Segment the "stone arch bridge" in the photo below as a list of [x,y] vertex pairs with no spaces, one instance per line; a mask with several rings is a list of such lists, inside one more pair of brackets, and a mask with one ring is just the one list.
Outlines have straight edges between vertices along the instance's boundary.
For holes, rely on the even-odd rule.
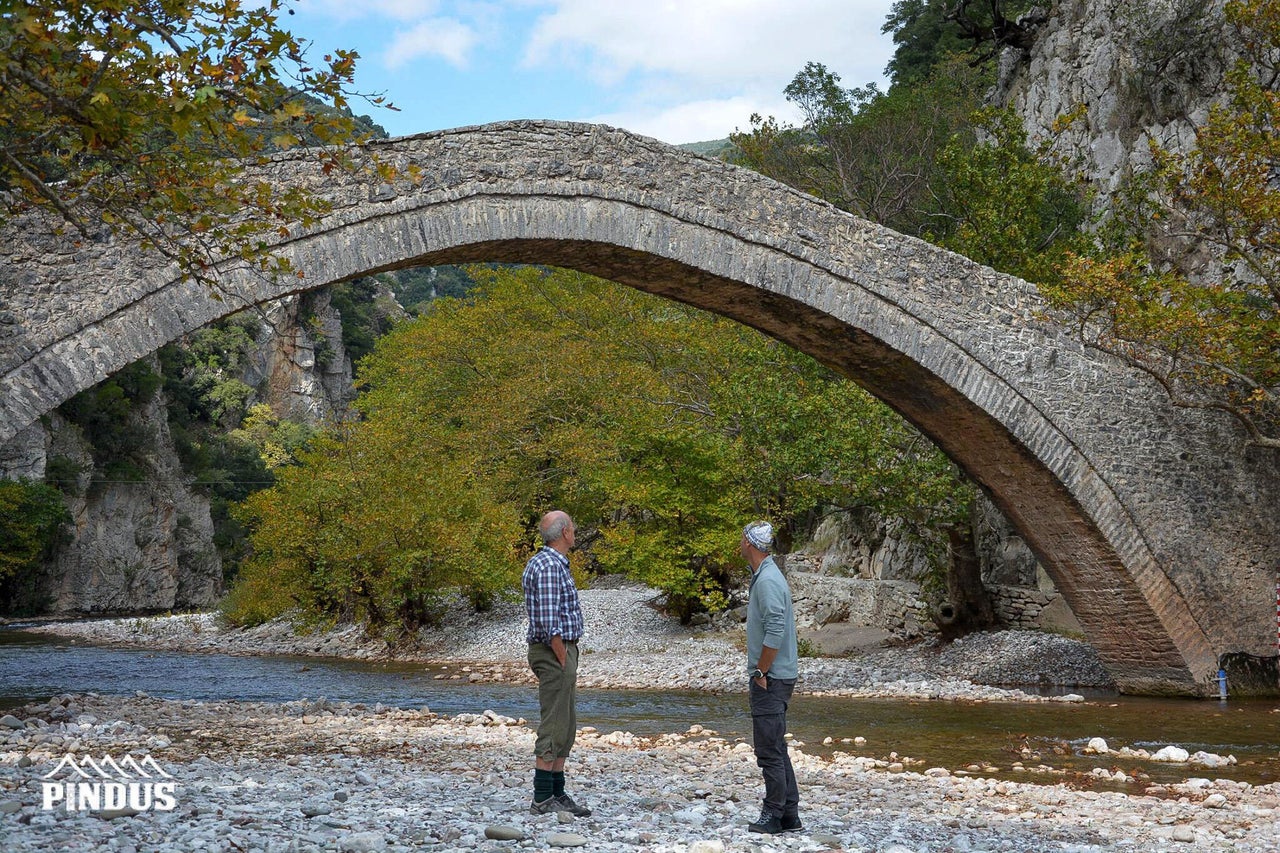
[[1275,573],[1280,566],[1280,454],[1249,448],[1237,426],[1225,415],[1174,409],[1154,384],[1120,362],[1081,347],[1067,330],[1041,319],[1042,301],[1028,284],[840,211],[759,175],[608,127],[516,121],[376,142],[371,149],[407,174],[411,164],[422,171],[417,183],[384,184],[350,176],[324,176],[304,151],[279,156],[267,167],[275,180],[314,188],[333,201],[335,210],[319,224],[282,240],[277,247],[306,278],[274,281],[229,271],[221,302],[136,245],[58,243],[35,221],[13,220],[0,236],[0,442],[6,442],[60,403],[169,341],[249,304],[375,272],[416,265],[491,261],[540,263],[575,268],[730,317],[785,341],[857,381],[926,433],[986,491],[1040,558],[1124,691],[1206,695],[1222,659],[1237,673],[1263,671],[1252,687],[1274,690],[1276,651]]

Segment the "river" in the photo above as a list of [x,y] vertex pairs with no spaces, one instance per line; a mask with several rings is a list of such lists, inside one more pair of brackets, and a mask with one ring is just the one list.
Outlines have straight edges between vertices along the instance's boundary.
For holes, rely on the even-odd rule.
[[[810,753],[846,749],[881,758],[892,752],[922,761],[912,768],[984,766],[983,775],[1032,781],[1061,782],[1061,775],[1038,775],[1013,769],[1016,760],[1028,767],[1044,764],[1067,773],[1078,782],[1092,784],[1084,775],[1097,766],[1149,774],[1153,782],[1175,782],[1191,776],[1220,777],[1261,784],[1280,781],[1280,704],[1272,700],[1212,701],[1157,699],[1096,694],[1086,703],[973,703],[797,696],[788,715],[792,734]],[[489,708],[505,716],[537,720],[536,697],[530,687],[470,683],[463,679],[437,678],[443,673],[420,665],[281,656],[237,656],[94,646],[20,631],[0,630],[0,710],[64,693],[147,694],[161,698],[277,702],[315,698],[431,710],[440,714],[478,713]],[[680,732],[697,723],[730,738],[750,738],[743,696],[682,691],[581,690],[579,699],[579,722],[605,732],[617,729],[644,735]],[[1104,737],[1112,748],[1126,746],[1154,751],[1167,744],[1223,755],[1236,755],[1238,765],[1215,769],[1082,754],[1081,750],[1091,737]],[[841,738],[866,737],[866,745],[841,744]],[[1097,786],[1125,790],[1108,782]]]

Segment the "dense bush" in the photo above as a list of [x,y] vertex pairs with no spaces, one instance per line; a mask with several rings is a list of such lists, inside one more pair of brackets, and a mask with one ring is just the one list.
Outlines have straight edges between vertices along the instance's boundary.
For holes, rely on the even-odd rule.
[[62,525],[70,520],[61,491],[48,485],[28,481],[0,480],[0,601],[7,609],[21,611],[40,609],[40,603],[32,599],[36,570],[58,540]]

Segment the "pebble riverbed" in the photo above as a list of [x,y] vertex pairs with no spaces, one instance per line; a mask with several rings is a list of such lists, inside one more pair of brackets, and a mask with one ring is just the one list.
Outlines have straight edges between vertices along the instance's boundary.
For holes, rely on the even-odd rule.
[[[865,853],[1039,853],[1043,851],[1275,851],[1280,849],[1280,787],[1215,779],[1211,768],[1188,763],[1186,780],[1133,794],[983,777],[981,768],[927,767],[904,756],[809,749],[794,741],[791,748],[801,790],[804,832],[770,837],[750,835],[744,826],[757,816],[762,783],[749,746],[691,722],[687,730],[652,738],[583,728],[569,765],[569,791],[595,813],[573,821],[529,814],[533,731],[527,723],[490,712],[445,718],[429,711],[311,700],[281,703],[169,701],[150,697],[80,694],[10,709],[0,720],[0,851],[410,851],[578,849],[675,853],[844,850]],[[1080,701],[1079,696],[1038,697],[998,684],[1098,684],[1105,676],[1087,645],[1051,635],[1004,632],[971,636],[959,644],[873,649],[850,659],[804,659],[801,692],[972,701]],[[653,672],[662,672],[667,688],[739,690],[744,663],[740,626],[694,631],[672,624],[651,607],[652,590],[622,586],[582,592],[588,623],[580,684],[603,687],[653,687]],[[219,628],[210,615],[52,623],[40,629],[97,642],[243,654],[281,653],[380,658],[390,650],[350,629],[298,636],[282,623],[244,631]],[[480,616],[456,614],[402,658],[451,663],[454,678],[529,682],[523,661],[523,619],[517,604]],[[66,755],[149,758],[172,780],[171,810],[141,802],[90,812],[44,807],[44,782],[86,781],[58,762]]]

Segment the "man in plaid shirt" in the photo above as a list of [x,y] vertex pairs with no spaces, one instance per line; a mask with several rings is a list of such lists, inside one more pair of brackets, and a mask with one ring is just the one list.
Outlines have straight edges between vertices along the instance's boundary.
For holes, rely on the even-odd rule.
[[527,635],[529,663],[538,680],[540,718],[535,745],[534,795],[531,810],[535,815],[566,811],[578,816],[589,816],[591,810],[578,804],[565,792],[564,765],[576,738],[576,680],[578,660],[578,641],[583,633],[583,617],[576,587],[569,568],[568,552],[576,542],[576,527],[568,514],[557,510],[545,514],[538,525],[544,546],[527,562],[522,580],[529,622]]

